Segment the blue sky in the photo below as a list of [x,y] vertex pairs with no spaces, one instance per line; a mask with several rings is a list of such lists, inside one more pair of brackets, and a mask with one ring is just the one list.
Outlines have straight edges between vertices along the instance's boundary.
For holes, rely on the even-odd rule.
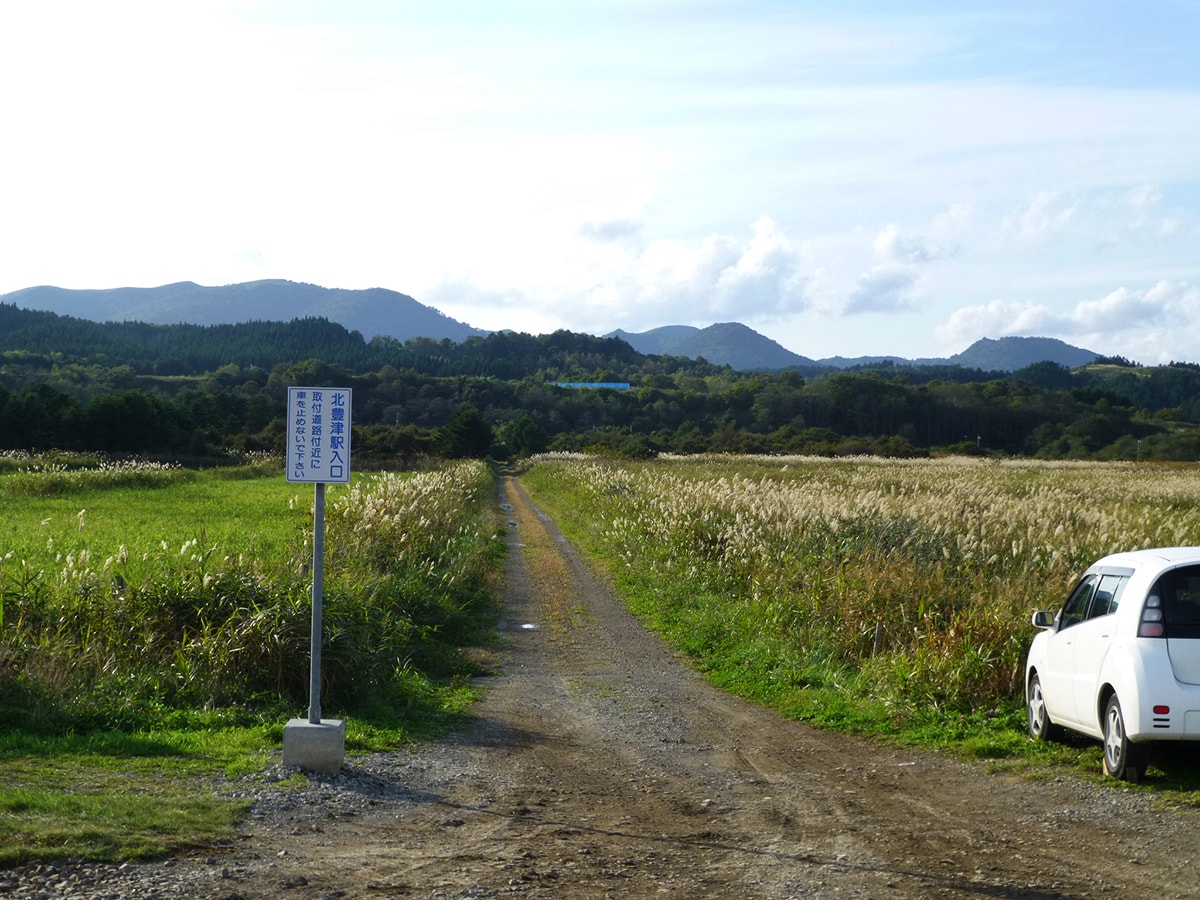
[[739,320],[805,356],[947,356],[986,336],[1039,335],[1143,362],[1200,361],[1200,67],[1195,64],[1200,1],[951,3],[947,2],[495,2],[48,0],[0,7],[0,294],[38,284],[88,288],[283,278],[341,288],[391,287],[480,328],[592,332]]

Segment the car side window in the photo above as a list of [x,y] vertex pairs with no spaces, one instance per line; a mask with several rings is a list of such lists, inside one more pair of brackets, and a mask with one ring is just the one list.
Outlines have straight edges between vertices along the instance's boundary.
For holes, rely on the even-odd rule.
[[1090,600],[1098,579],[1097,575],[1089,575],[1082,579],[1071,594],[1059,615],[1059,630],[1064,629],[1083,621]]
[[1117,584],[1113,592],[1109,607],[1109,613],[1113,613],[1117,611],[1119,605],[1124,592],[1129,580],[1129,576],[1114,576],[1118,579]]
[[1086,617],[1090,619],[1110,614],[1116,610],[1120,602],[1120,598],[1128,579],[1124,576],[1112,574],[1105,574],[1100,577],[1091,603],[1088,608]]

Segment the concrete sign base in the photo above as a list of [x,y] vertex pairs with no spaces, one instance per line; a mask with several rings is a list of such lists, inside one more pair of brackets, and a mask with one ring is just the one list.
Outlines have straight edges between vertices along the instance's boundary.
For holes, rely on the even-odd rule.
[[335,774],[339,771],[344,761],[345,731],[344,720],[322,719],[319,724],[300,718],[290,720],[285,727],[283,738],[283,765],[296,766],[304,769]]

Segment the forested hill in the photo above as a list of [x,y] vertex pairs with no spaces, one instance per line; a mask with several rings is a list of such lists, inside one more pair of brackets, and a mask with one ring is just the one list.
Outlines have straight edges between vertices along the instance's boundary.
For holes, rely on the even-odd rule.
[[202,286],[189,281],[147,288],[128,287],[96,290],[76,290],[47,286],[31,287],[0,296],[0,302],[12,302],[25,309],[47,311],[99,321],[137,321],[158,324],[190,323],[201,326],[258,321],[288,321],[299,318],[325,318],[372,338],[376,334],[403,340],[422,335],[459,341],[485,333],[450,318],[404,294],[382,288],[358,290],[330,288],[278,279],[270,279],[217,286]]
[[[941,451],[1081,458],[1197,460],[1200,456],[1200,366],[1189,363],[1144,368],[1117,357],[1074,369],[1044,361],[1009,374],[947,365],[897,365],[890,360],[852,369],[805,368],[764,375],[676,356],[642,355],[623,340],[560,331],[549,335],[498,333],[462,341],[370,339],[321,318],[211,326],[92,322],[0,303],[0,450],[82,449],[207,458],[227,448],[282,450],[286,388],[290,383],[353,387],[356,450],[385,460],[437,452],[463,452],[448,436],[461,432],[463,417],[476,428],[471,453],[598,448],[624,453],[724,451],[912,455]],[[563,389],[558,382],[629,382],[628,391]]]
[[323,319],[301,319],[290,322],[257,322],[234,325],[156,325],[139,322],[103,323],[0,304],[0,351],[19,351],[64,363],[132,367],[137,373],[165,375],[197,375],[230,364],[270,368],[276,364],[314,357],[327,359],[338,365],[355,367],[366,363],[363,338]]
[[[618,369],[625,374],[648,361],[623,341],[565,332],[539,337],[504,332],[459,343],[446,339],[413,338],[403,343],[380,336],[366,342],[361,334],[322,318],[306,318],[285,322],[255,322],[226,325],[155,325],[138,322],[103,323],[45,312],[20,309],[0,302],[0,353],[30,355],[60,365],[127,367],[142,375],[200,376],[229,365],[270,370],[278,366],[312,359],[356,373],[376,370],[386,365],[436,375],[477,375],[518,379],[544,370],[565,380],[598,370]],[[709,370],[714,367],[680,358],[668,364],[669,369]]]

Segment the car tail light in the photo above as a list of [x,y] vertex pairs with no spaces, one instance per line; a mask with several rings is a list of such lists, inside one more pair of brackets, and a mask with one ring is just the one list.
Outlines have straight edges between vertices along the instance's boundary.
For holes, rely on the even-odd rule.
[[1165,636],[1161,598],[1157,595],[1150,595],[1146,600],[1141,616],[1137,633],[1138,637],[1159,638]]
[[1169,715],[1170,711],[1170,707],[1166,705],[1155,705],[1153,708],[1153,713],[1160,716]]

